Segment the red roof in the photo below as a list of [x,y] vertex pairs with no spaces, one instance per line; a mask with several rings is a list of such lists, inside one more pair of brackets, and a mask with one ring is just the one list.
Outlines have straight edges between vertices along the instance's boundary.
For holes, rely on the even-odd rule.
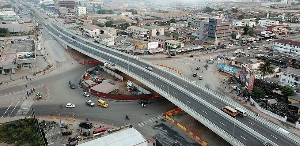
[[300,48],[300,42],[290,40],[281,39],[273,41],[276,42],[284,44],[288,44],[294,46],[299,46]]

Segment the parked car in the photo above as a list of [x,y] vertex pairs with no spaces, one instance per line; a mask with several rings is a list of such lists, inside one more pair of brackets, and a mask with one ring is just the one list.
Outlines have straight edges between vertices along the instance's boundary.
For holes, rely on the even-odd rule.
[[202,80],[204,78],[201,76],[199,76],[199,80]]
[[76,87],[76,85],[70,81],[69,80],[69,85],[71,89],[75,89]]
[[101,128],[95,129],[93,132],[93,134],[101,133],[102,132],[106,132],[107,130],[107,129],[103,127]]
[[170,55],[166,56],[166,58],[173,58],[171,57],[173,56]]
[[66,108],[75,108],[75,104],[69,103],[67,103],[66,106]]
[[83,96],[88,97],[90,97],[90,94],[88,92],[84,92],[83,95]]
[[190,55],[191,58],[195,56],[194,55]]
[[151,101],[148,99],[140,99],[139,103],[142,104],[149,104]]
[[197,65],[196,70],[199,70],[201,68],[198,66]]
[[93,127],[92,123],[88,122],[82,122],[79,124],[79,128],[80,127],[87,129],[91,129]]
[[92,107],[96,104],[91,100],[87,100],[86,103],[88,105]]
[[154,69],[151,67],[145,67],[147,70],[152,71]]

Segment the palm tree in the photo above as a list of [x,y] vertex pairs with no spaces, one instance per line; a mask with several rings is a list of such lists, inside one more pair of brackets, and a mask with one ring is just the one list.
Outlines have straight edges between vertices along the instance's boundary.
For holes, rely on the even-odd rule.
[[258,69],[262,74],[263,80],[264,78],[264,77],[266,74],[270,74],[274,73],[274,67],[270,65],[272,65],[272,63],[270,59],[265,59],[267,60],[263,60],[265,61],[259,65]]

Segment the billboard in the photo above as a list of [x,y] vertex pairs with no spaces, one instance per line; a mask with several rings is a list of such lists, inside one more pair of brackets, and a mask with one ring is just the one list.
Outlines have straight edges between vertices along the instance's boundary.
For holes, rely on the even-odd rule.
[[148,45],[148,49],[154,49],[158,48],[158,42],[149,42]]
[[246,67],[243,65],[242,64],[242,68],[239,75],[240,80],[243,85],[244,85],[248,88],[248,92],[252,93],[251,92],[253,89],[254,83],[254,79],[255,79],[251,72],[251,70]]

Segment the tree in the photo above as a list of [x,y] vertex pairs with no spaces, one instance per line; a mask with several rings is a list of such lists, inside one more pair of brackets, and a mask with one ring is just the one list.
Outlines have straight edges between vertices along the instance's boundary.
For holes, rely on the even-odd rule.
[[284,96],[288,97],[286,96],[291,96],[295,95],[295,94],[294,90],[290,87],[286,86],[287,87],[283,87],[281,90],[281,92]]
[[231,12],[236,13],[238,12],[238,9],[237,8],[233,8],[232,7]]
[[176,23],[176,20],[175,19],[171,19],[170,22],[171,23]]
[[264,77],[266,74],[270,74],[274,73],[274,67],[270,66],[272,65],[272,63],[270,59],[265,59],[267,60],[263,60],[265,61],[259,65],[258,69],[261,73],[264,80]]
[[124,10],[127,12],[132,12],[132,14],[138,14],[137,11],[138,10],[131,9],[129,10]]
[[125,22],[127,23],[124,23],[119,25],[119,29],[125,30],[126,29],[129,27],[129,23]]
[[104,27],[106,25],[102,23],[98,23],[97,26],[102,27]]
[[0,37],[4,37],[8,35],[9,34],[9,30],[6,28],[0,28]]
[[245,18],[243,14],[242,14],[238,16],[238,19],[241,20]]
[[206,8],[202,11],[206,13],[210,13],[215,10],[209,7],[204,7]]
[[223,11],[223,8],[219,8],[218,11]]
[[151,24],[150,23],[146,23],[145,26],[151,26]]
[[252,91],[251,97],[255,99],[258,99],[265,98],[265,93],[262,89],[258,87],[254,87]]
[[107,21],[106,23],[105,21],[105,26],[108,27],[112,27],[113,25],[113,21]]

